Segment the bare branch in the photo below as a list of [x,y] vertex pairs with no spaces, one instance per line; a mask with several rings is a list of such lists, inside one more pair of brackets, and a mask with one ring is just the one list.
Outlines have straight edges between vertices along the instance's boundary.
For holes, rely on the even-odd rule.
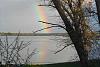
[[32,32],[34,33],[47,29],[55,27],[59,27],[57,26],[49,26],[51,27],[47,27],[39,30]]
[[65,46],[61,49],[55,52],[54,54],[56,54],[60,52],[66,48],[67,47],[73,44],[73,43],[65,45]]
[[55,8],[55,6],[51,5],[37,5],[40,6],[45,6],[50,7],[48,6]]
[[57,24],[50,23],[42,21],[38,21],[46,24],[54,25],[58,27],[60,27],[66,30],[66,28],[64,26]]

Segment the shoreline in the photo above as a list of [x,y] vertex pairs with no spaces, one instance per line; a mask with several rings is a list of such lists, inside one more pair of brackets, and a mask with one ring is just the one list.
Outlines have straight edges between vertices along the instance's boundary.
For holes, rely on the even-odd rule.
[[68,36],[68,34],[66,33],[0,33],[0,36]]

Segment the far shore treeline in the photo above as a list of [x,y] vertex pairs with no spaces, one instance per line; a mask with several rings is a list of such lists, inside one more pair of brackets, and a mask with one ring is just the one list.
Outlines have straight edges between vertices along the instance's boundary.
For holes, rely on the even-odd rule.
[[7,32],[9,33],[1,32],[0,31],[0,36],[68,36],[68,34],[66,33],[11,33]]
[[[18,33],[6,32],[0,32],[0,36],[61,36],[68,37],[70,36],[66,33]],[[97,33],[96,31],[96,39],[99,40],[100,40],[100,33]]]

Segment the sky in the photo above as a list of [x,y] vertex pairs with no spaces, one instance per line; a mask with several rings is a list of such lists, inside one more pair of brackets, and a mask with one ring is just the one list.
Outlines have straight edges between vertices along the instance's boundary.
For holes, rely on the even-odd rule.
[[[31,32],[44,28],[50,26],[39,22],[37,21],[42,21],[51,22],[53,23],[57,21],[58,20],[55,20],[53,16],[57,14],[57,11],[50,9],[46,7],[40,7],[37,5],[41,4],[41,1],[39,0],[0,0],[0,32]],[[58,28],[54,28],[50,29],[41,31],[39,31],[43,33],[46,32],[44,33],[59,32],[65,32],[61,29],[62,30],[55,30]],[[52,20],[53,18],[54,20]],[[50,17],[52,18],[49,18]]]
[[[41,29],[48,27],[50,27],[50,25],[44,24],[40,22],[37,21],[45,21],[51,23],[57,23],[62,22],[59,17],[58,18],[54,16],[58,16],[58,13],[57,11],[52,8],[46,7],[45,6],[43,7],[37,6],[44,3],[40,0],[0,0],[0,32],[33,32],[38,30]],[[46,33],[61,32],[65,32],[64,30],[59,28],[60,29],[56,28],[50,28],[52,29],[47,29],[42,31],[38,31],[42,33]],[[95,18],[94,20],[93,17],[91,21],[92,25],[95,25],[94,24]],[[99,27],[96,25],[92,27],[94,27],[94,29],[96,29]],[[86,0],[86,2],[87,2],[92,0]]]

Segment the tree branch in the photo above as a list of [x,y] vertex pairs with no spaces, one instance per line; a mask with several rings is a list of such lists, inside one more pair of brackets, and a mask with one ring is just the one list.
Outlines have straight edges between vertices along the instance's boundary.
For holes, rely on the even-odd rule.
[[42,21],[38,21],[46,24],[54,25],[58,27],[60,27],[66,30],[66,28],[64,26],[57,24],[50,23]]
[[55,52],[54,54],[58,54],[57,53],[62,51],[63,50],[67,47],[71,45],[72,44],[74,44],[72,43],[70,44],[68,44],[63,47],[63,48]]
[[32,33],[34,33],[47,29],[55,27],[59,27],[57,26],[52,26],[48,27],[38,30],[34,32]]

